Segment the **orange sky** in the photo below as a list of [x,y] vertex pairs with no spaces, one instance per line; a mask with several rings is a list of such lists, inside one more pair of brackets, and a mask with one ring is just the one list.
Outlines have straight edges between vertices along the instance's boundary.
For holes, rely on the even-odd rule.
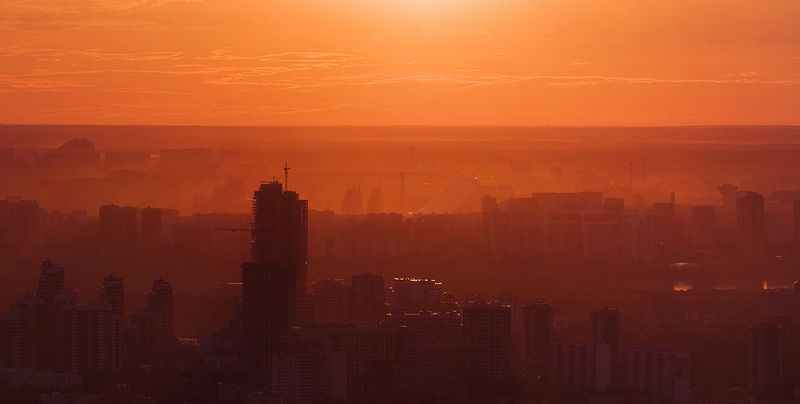
[[0,5],[0,123],[320,125],[324,124],[553,125],[769,124],[800,124],[800,0],[173,0],[1,0]]

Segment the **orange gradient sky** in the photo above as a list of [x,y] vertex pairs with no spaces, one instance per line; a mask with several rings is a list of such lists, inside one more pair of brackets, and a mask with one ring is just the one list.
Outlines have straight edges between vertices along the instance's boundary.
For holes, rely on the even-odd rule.
[[0,5],[0,123],[323,125],[327,124],[546,125],[800,124],[800,0],[271,0],[1,0]]

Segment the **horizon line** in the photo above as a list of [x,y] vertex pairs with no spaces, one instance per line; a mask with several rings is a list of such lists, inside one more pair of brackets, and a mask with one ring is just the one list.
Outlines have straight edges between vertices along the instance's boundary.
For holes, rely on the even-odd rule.
[[584,125],[580,124],[570,125],[528,125],[506,124],[373,124],[323,124],[289,125],[253,125],[247,124],[241,125],[219,124],[103,124],[81,123],[0,123],[0,127],[124,127],[157,128],[171,127],[176,128],[306,128],[313,129],[336,128],[493,128],[516,129],[591,129],[595,128],[645,129],[672,128],[800,128],[800,123],[790,124],[663,124],[641,125]]

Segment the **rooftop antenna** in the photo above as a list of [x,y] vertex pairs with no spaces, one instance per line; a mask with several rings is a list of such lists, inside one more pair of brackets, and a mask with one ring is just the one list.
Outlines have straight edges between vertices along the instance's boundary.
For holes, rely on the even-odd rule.
[[285,163],[283,168],[285,175],[285,180],[284,185],[285,183],[285,188],[288,192],[288,180],[289,170],[291,169],[288,165],[288,163]]

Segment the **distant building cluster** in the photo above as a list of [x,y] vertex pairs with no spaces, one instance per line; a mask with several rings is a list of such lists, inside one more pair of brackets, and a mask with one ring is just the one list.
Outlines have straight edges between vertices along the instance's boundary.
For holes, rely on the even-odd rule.
[[[755,192],[739,192],[737,187],[728,184],[719,187],[723,195],[723,206],[680,206],[673,201],[653,203],[651,210],[626,209],[624,200],[619,198],[605,198],[602,192],[553,193],[534,193],[528,198],[513,198],[500,202],[491,197],[484,198],[483,205],[487,243],[493,259],[499,262],[520,262],[530,260],[550,262],[578,261],[587,262],[641,262],[678,256],[692,250],[733,248],[737,262],[750,266],[762,265],[767,259],[772,244],[779,253],[781,246],[797,245],[800,235],[800,199],[793,206],[794,228],[792,236],[774,225],[770,229],[765,218],[765,197]],[[777,214],[785,215],[785,208],[780,205],[774,208]]]
[[[175,348],[173,329],[173,308],[172,287],[169,282],[159,279],[154,282],[144,308],[132,316],[129,325],[125,321],[125,291],[123,279],[109,275],[104,278],[98,294],[93,301],[79,302],[75,291],[65,286],[66,269],[48,260],[43,263],[34,294],[20,297],[12,301],[5,312],[0,315],[0,380],[15,385],[33,386],[44,391],[81,392],[84,386],[102,380],[113,380],[132,366],[153,365],[168,360]],[[95,399],[102,399],[102,395],[96,395]]]

